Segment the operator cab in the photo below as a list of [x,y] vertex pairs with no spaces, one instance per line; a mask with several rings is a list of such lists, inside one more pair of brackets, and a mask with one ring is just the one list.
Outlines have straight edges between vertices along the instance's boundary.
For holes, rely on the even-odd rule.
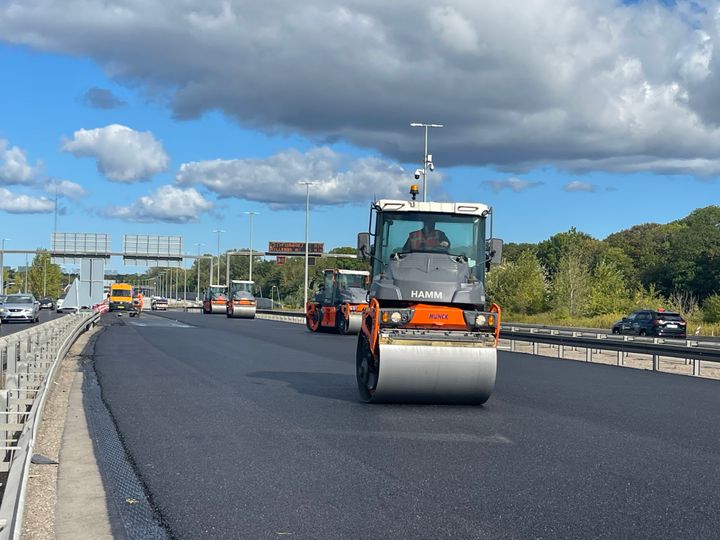
[[240,280],[232,280],[230,290],[230,297],[232,300],[247,299],[254,299],[254,281]]

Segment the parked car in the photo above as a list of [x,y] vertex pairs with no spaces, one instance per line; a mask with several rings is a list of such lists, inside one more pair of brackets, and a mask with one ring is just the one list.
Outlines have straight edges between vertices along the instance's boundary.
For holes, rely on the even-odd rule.
[[163,297],[155,296],[151,298],[151,310],[168,310],[168,300]]
[[648,310],[640,310],[634,312],[618,321],[613,325],[612,330],[612,334],[664,337],[686,338],[686,322],[679,313],[675,312]]
[[40,299],[39,304],[40,309],[47,309],[51,310],[54,309],[55,304],[52,298],[48,297],[45,297]]
[[15,321],[38,322],[40,309],[39,303],[32,294],[12,294],[7,296],[6,300],[0,308],[0,320],[5,323]]

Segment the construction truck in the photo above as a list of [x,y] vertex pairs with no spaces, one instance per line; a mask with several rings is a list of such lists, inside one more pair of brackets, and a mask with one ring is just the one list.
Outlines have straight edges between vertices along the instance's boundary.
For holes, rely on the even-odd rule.
[[256,314],[256,300],[254,296],[254,282],[243,280],[231,280],[226,309],[226,314],[228,318],[249,318],[254,319]]
[[323,285],[313,301],[309,301],[306,306],[306,325],[310,331],[315,332],[324,329],[336,330],[339,334],[357,334],[361,326],[363,312],[368,305],[367,295],[368,291],[369,272],[365,271],[334,269],[326,269],[323,273]]
[[223,285],[211,285],[205,291],[203,299],[203,314],[226,313],[227,307],[227,288]]
[[[491,264],[499,263],[503,241],[492,239],[491,207],[478,203],[425,202],[414,201],[418,186],[411,186],[412,200],[379,200],[371,205],[370,232],[358,234],[358,255],[370,259],[372,268],[368,308],[364,311],[357,345],[356,362],[357,383],[362,400],[369,402],[434,402],[482,404],[491,396],[495,382],[501,310],[496,304],[488,305],[485,292],[485,276]],[[488,225],[491,239],[485,238]]]

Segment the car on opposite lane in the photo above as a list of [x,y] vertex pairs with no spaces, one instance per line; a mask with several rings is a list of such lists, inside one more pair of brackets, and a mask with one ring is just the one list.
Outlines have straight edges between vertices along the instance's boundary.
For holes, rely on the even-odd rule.
[[659,310],[640,310],[634,312],[613,324],[612,331],[613,334],[679,338],[686,339],[686,322],[679,313]]
[[0,308],[0,319],[4,323],[15,321],[38,322],[40,310],[39,303],[32,294],[19,294],[14,294],[8,295],[4,303]]
[[168,310],[168,299],[163,297],[157,296],[153,296],[151,299],[151,310]]

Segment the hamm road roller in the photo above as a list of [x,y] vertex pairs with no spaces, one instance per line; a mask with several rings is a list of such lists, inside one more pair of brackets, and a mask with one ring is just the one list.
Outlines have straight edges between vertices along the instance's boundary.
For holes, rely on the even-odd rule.
[[306,307],[306,324],[309,330],[316,332],[322,329],[331,329],[342,335],[349,334],[357,334],[360,328],[362,320],[362,313],[367,306],[367,283],[370,273],[366,271],[337,269],[326,269],[323,273],[323,281],[322,288],[313,301],[309,301]]
[[414,200],[418,188],[412,187],[413,201],[379,200],[371,205],[370,232],[358,234],[358,256],[370,259],[372,269],[368,308],[364,312],[357,345],[356,368],[358,388],[362,399],[367,402],[413,402],[483,404],[494,390],[501,311],[497,304],[487,305],[485,290],[485,276],[491,265],[500,262],[502,241],[486,237],[486,227],[492,233],[491,207],[478,203],[423,202]]
[[245,280],[231,280],[231,282],[226,309],[226,314],[228,318],[247,318],[254,319],[256,315],[256,300],[254,296],[254,282]]
[[226,313],[227,295],[227,288],[223,285],[213,285],[211,284],[205,292],[203,300],[203,314]]

